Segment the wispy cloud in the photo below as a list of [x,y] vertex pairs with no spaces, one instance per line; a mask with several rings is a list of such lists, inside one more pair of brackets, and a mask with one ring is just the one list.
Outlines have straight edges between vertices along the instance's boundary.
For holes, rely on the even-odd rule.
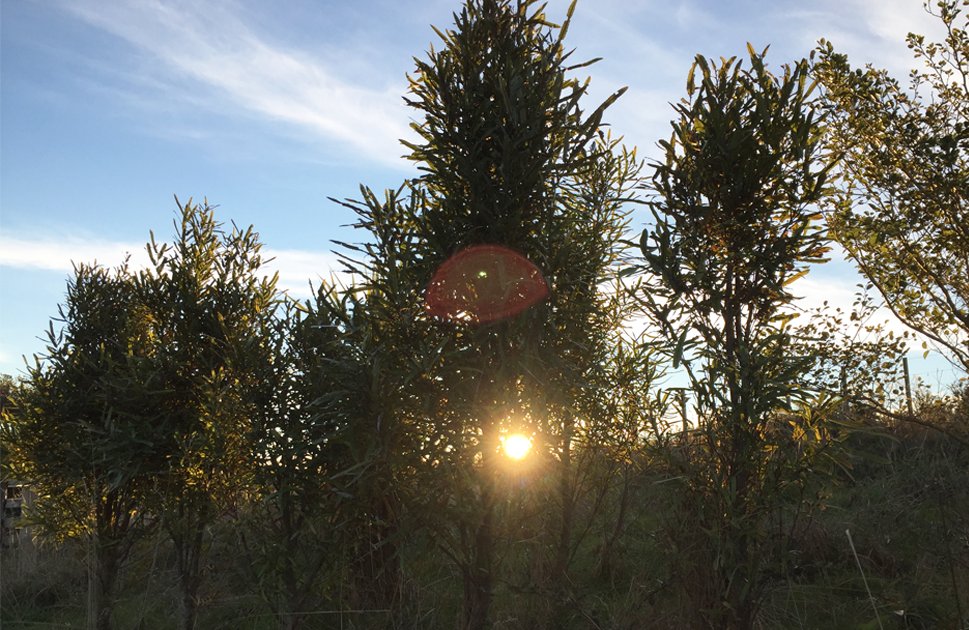
[[298,250],[278,249],[265,249],[263,252],[266,258],[270,258],[263,268],[269,273],[279,272],[278,288],[295,298],[310,296],[310,284],[317,288],[322,282],[337,282],[348,286],[350,277],[342,270],[337,256],[330,252],[313,252]]
[[[655,142],[669,136],[669,120],[674,116],[669,104],[685,97],[685,78],[696,53],[715,57],[745,54],[745,42],[750,42],[759,49],[769,44],[768,65],[775,70],[809,54],[821,36],[832,41],[839,52],[847,53],[853,65],[871,64],[887,69],[902,81],[915,64],[904,38],[909,31],[924,33],[931,39],[941,36],[939,21],[926,13],[918,0],[819,0],[809,6],[790,0],[763,4],[701,3],[688,0],[631,3],[620,0],[598,0],[594,8],[579,2],[575,23],[570,31],[570,44],[576,46],[578,59],[602,56],[605,60],[589,69],[595,102],[624,84],[631,89],[605,114],[617,133],[639,147],[642,156],[656,157]],[[552,5],[563,11],[567,0],[560,0]]]
[[[71,272],[75,263],[96,263],[108,267],[118,266],[127,258],[132,269],[144,269],[150,264],[143,244],[72,237],[56,239],[52,238],[28,238],[0,235],[0,266],[13,269],[47,271],[67,274]],[[334,279],[346,284],[348,280],[345,273],[341,271],[337,256],[330,252],[316,252],[300,250],[263,248],[262,255],[267,261],[262,268],[266,275],[279,274],[278,287],[294,298],[310,296],[310,283],[317,287],[322,280],[329,282]]]
[[[920,2],[909,0],[848,0],[848,9],[853,11],[858,18],[857,22],[865,25],[865,36],[859,37],[853,42],[849,40],[849,44],[857,47],[856,55],[859,62],[871,63],[877,67],[885,67],[902,81],[906,77],[909,69],[921,65],[920,61],[915,60],[904,39],[909,32],[924,34],[929,40],[940,41],[944,38],[945,32],[941,21],[927,12]],[[845,20],[850,23],[855,21]]]
[[862,66],[869,63],[879,68],[884,68],[900,79],[904,79],[909,69],[917,65],[904,39],[909,32],[923,33],[930,39],[939,39],[943,34],[941,23],[924,10],[921,2],[914,0],[821,0],[808,6],[776,3],[764,11],[762,20],[765,34],[770,36],[776,51],[779,47],[800,49],[793,52],[802,56],[815,47],[820,37],[831,41],[839,52],[847,54],[852,65]]
[[[287,123],[302,131],[333,142],[371,160],[398,167],[405,166],[398,156],[403,152],[398,139],[409,135],[407,110],[401,99],[401,85],[386,86],[358,85],[342,77],[322,60],[295,49],[291,50],[270,41],[241,19],[230,3],[139,2],[128,0],[107,3],[91,0],[81,0],[63,4],[65,9],[85,22],[122,39],[153,62],[161,63],[162,72],[157,74],[170,88],[170,98],[177,99],[188,81],[190,88],[208,90],[225,112],[240,111]],[[148,72],[158,71],[151,62]]]
[[[410,114],[402,102],[403,80],[388,82],[377,69],[365,79],[348,78],[336,54],[328,58],[272,41],[236,0],[195,3],[172,0],[62,1],[65,10],[92,26],[120,38],[150,62],[131,65],[132,102],[142,101],[148,109],[158,109],[158,101],[184,101],[186,108],[216,108],[222,112],[244,113],[286,123],[296,133],[330,142],[367,159],[400,168],[410,167],[397,156],[404,152],[397,139],[413,137],[408,125]],[[903,40],[907,31],[937,33],[939,24],[912,0],[822,0],[807,10],[792,2],[777,2],[751,20],[730,9],[716,9],[686,0],[668,5],[649,3],[630,8],[629,3],[605,0],[595,7],[580,8],[571,43],[578,46],[578,58],[603,55],[607,61],[590,72],[598,74],[592,88],[604,98],[613,89],[628,83],[632,89],[609,116],[618,131],[649,153],[658,136],[666,134],[664,121],[670,114],[666,103],[680,98],[683,78],[694,53],[735,54],[747,39],[759,46],[774,42],[772,59],[778,63],[807,54],[821,36],[829,38],[856,63],[874,62],[903,77],[912,60]],[[565,1],[555,1],[550,14],[557,18],[564,12]],[[150,88],[151,97],[138,92]],[[355,57],[366,58],[362,49]]]
[[138,269],[147,266],[148,258],[143,245],[118,242],[91,240],[76,237],[58,238],[23,238],[0,234],[0,266],[19,269],[29,269],[62,272],[70,272],[73,268],[74,263],[96,263],[110,267],[119,265],[127,256],[131,255],[131,265]]

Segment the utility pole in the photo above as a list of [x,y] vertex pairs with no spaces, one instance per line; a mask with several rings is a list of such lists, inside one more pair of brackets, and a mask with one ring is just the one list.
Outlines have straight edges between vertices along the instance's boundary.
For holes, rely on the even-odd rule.
[[907,357],[903,357],[903,368],[904,372],[905,388],[907,406],[908,416],[914,416],[913,402],[911,390],[909,366]]

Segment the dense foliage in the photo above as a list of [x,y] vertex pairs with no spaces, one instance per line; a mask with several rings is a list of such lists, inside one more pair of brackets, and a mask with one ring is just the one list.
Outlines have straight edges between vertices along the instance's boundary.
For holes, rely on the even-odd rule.
[[853,69],[845,55],[837,53],[831,43],[822,40],[816,75],[823,85],[831,116],[830,147],[845,157],[841,163],[841,202],[830,218],[834,236],[878,290],[897,317],[948,352],[964,369],[969,370],[969,145],[969,13],[965,0],[944,0],[934,7],[947,32],[943,42],[926,42],[923,35],[909,34],[908,45],[925,66],[911,72],[908,90],[885,71],[872,67]]
[[[787,537],[794,535],[780,508],[792,485],[800,485],[823,436],[818,418],[823,406],[799,380],[814,358],[793,353],[791,283],[808,270],[807,264],[822,262],[826,247],[816,206],[825,199],[827,164],[820,152],[821,121],[816,121],[805,60],[776,77],[767,70],[764,58],[750,47],[750,70],[733,58],[716,65],[699,56],[689,74],[686,100],[677,105],[672,138],[661,143],[666,159],[655,164],[649,191],[654,225],[643,232],[641,245],[646,276],[638,292],[650,323],[658,330],[658,346],[670,353],[673,367],[683,366],[701,423],[695,451],[683,468],[685,503],[695,512],[694,527],[679,528],[673,537],[697,565],[684,584],[699,614],[696,622],[722,628],[747,628],[753,624],[771,563],[781,562]],[[777,438],[789,423],[794,444],[776,445]],[[801,460],[792,466],[785,451],[793,446],[801,452]]]

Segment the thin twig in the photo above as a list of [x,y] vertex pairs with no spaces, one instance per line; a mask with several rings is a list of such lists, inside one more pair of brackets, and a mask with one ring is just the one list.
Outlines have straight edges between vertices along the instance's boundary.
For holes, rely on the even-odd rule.
[[863,580],[864,585],[876,615],[876,619],[881,630],[884,630],[876,605],[868,584],[861,564],[850,534],[850,530],[846,528],[845,532],[855,559]]

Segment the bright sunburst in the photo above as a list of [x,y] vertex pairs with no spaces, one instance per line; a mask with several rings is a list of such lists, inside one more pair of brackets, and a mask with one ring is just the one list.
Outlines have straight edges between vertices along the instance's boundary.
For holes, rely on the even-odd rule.
[[530,438],[518,433],[514,433],[502,438],[502,446],[505,453],[510,459],[517,460],[521,460],[527,456],[532,444]]

